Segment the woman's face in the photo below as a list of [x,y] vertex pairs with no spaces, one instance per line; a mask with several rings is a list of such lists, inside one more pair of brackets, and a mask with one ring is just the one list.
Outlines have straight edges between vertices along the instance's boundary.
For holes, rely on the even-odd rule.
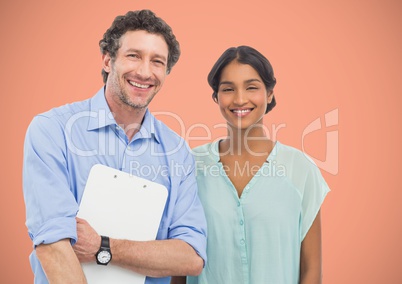
[[234,60],[225,67],[222,71],[218,89],[217,102],[220,108],[221,113],[231,127],[244,130],[261,123],[267,107],[267,104],[271,102],[273,95],[272,91],[267,91],[267,90],[261,78],[255,69],[251,65],[239,63],[238,61]]

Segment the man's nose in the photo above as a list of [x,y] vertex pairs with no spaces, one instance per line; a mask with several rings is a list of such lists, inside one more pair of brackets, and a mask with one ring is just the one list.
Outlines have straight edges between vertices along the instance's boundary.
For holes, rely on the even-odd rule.
[[147,78],[151,77],[151,73],[150,62],[143,60],[139,65],[137,69],[137,74],[144,79],[149,79]]

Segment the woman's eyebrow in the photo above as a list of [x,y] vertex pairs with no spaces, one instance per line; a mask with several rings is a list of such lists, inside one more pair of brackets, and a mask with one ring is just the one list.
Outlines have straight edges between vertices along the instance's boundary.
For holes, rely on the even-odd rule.
[[255,82],[260,82],[262,81],[256,78],[252,79],[249,79],[243,82],[247,83],[251,83],[257,81]]
[[[244,83],[260,82],[262,81],[256,78],[252,78],[252,79],[245,80]],[[233,82],[229,81],[223,81],[219,83],[219,85],[228,84],[233,84]]]
[[229,81],[223,81],[219,83],[219,85],[228,84],[233,84],[233,82]]

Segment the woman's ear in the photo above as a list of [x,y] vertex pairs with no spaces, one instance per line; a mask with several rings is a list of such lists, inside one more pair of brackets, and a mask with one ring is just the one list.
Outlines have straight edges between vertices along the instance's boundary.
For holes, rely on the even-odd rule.
[[212,96],[214,102],[218,104],[218,96],[216,92],[214,92]]
[[272,101],[274,94],[273,90],[268,90],[267,93],[267,104],[270,104]]
[[111,69],[111,58],[109,54],[110,53],[107,53],[102,55],[103,69],[106,73],[109,73]]

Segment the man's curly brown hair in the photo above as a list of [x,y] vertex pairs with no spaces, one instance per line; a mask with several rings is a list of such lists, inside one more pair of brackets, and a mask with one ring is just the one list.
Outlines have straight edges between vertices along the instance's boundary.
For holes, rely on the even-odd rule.
[[[180,45],[172,31],[171,27],[163,20],[155,15],[155,13],[149,10],[139,10],[137,11],[130,11],[123,15],[117,16],[114,20],[110,28],[105,32],[103,37],[100,41],[99,44],[102,54],[109,54],[112,60],[115,59],[117,52],[120,47],[120,38],[128,31],[143,30],[153,34],[158,34],[163,36],[168,46],[167,74],[169,74],[172,68],[176,63],[180,56]],[[103,80],[105,84],[109,74],[102,69]]]

